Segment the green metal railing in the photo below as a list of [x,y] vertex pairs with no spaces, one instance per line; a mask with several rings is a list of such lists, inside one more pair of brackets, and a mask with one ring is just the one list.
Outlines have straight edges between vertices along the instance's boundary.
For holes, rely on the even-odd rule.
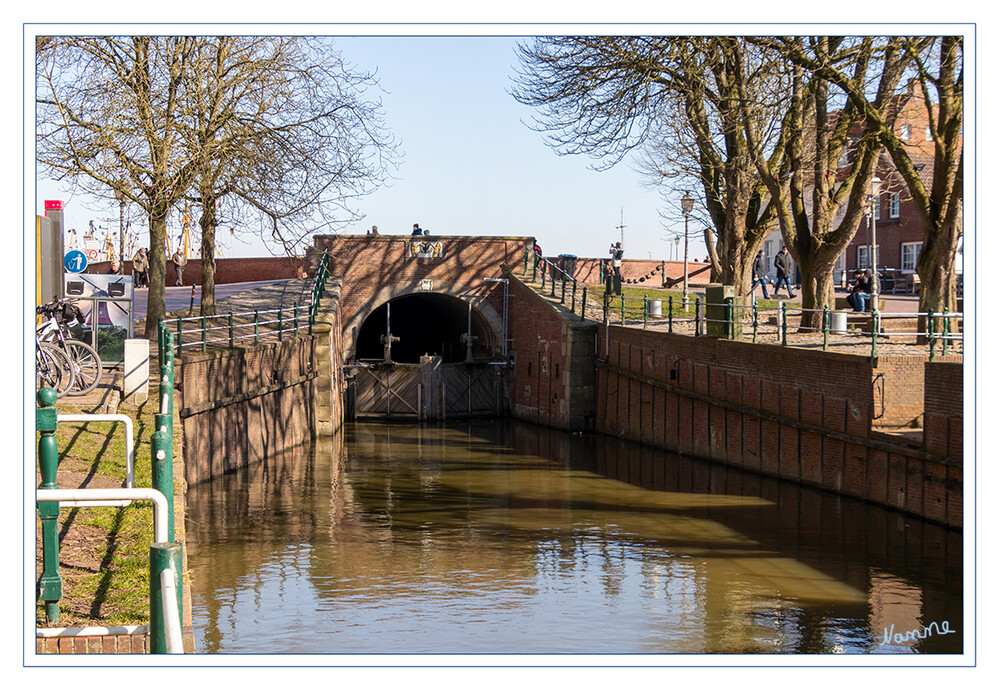
[[160,406],[155,418],[155,430],[151,436],[152,489],[132,488],[110,490],[100,489],[60,489],[57,480],[59,452],[55,434],[59,424],[55,390],[44,388],[37,392],[36,427],[38,434],[38,464],[41,477],[37,498],[42,536],[43,567],[37,597],[44,603],[46,620],[53,624],[58,623],[60,602],[62,598],[62,579],[58,569],[59,559],[58,519],[61,501],[71,501],[73,506],[106,505],[109,498],[124,506],[134,500],[152,500],[156,517],[154,540],[150,547],[150,650],[154,653],[182,652],[179,622],[183,616],[181,591],[182,553],[180,544],[175,542],[174,517],[173,436],[174,361],[173,334],[165,328],[162,319],[159,324]]

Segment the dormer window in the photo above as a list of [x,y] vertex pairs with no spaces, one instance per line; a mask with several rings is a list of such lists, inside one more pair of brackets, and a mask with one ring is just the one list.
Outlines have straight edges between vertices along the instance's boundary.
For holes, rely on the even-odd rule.
[[900,131],[900,138],[903,140],[909,140],[911,136],[911,125],[907,124],[902,124]]

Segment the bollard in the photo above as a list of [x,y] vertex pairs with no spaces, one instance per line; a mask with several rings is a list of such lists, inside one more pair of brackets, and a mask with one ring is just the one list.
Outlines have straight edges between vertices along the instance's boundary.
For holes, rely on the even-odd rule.
[[164,495],[168,504],[168,523],[167,532],[169,542],[174,540],[174,488],[171,440],[169,434],[168,422],[165,415],[159,414],[154,416],[157,429],[151,436],[152,474],[152,487]]
[[[59,572],[59,554],[58,519],[61,505],[57,502],[43,502],[37,507],[41,523],[43,554],[43,572],[39,582],[38,598],[44,602],[46,618],[49,623],[59,623],[59,604],[62,593],[62,581]],[[38,461],[42,482],[38,489],[57,489],[56,476],[58,461],[58,447],[54,434],[58,427],[56,401],[56,392],[50,388],[42,388],[37,392],[36,428],[40,435],[38,443]]]
[[[176,607],[178,615],[176,621],[183,621],[182,598],[179,594],[182,590],[181,574],[182,570],[182,553],[180,544],[171,541],[164,543],[153,543],[150,547],[150,652],[156,654],[169,653],[168,644],[167,614],[164,609],[165,603]],[[160,585],[162,572],[172,571],[175,586],[176,602],[165,602],[163,590]]]
[[927,315],[927,322],[929,346],[930,351],[929,356],[930,361],[934,361],[935,351],[935,325],[934,321],[935,317],[932,309],[929,309]]
[[830,318],[829,305],[824,305],[823,310],[823,351],[827,351],[828,347],[828,341]]
[[876,359],[877,355],[877,337],[879,329],[879,316],[876,304],[872,309],[872,353],[871,355],[872,359]]
[[949,335],[949,320],[947,307],[945,306],[943,310],[942,321],[943,321],[942,332],[943,342],[942,349],[942,353],[945,357],[947,355]]

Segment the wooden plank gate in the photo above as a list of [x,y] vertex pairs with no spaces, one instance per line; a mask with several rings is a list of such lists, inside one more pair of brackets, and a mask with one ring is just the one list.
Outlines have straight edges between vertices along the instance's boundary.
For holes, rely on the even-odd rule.
[[362,364],[348,366],[354,373],[349,379],[347,400],[348,416],[355,418],[383,418],[429,420],[503,416],[504,411],[503,380],[503,365],[487,363],[442,363],[439,357],[428,357],[422,364]]

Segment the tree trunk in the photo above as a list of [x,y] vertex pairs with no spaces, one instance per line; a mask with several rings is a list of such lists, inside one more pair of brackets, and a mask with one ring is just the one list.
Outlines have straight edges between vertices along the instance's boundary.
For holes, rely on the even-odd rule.
[[201,316],[210,316],[216,314],[215,289],[215,233],[216,229],[215,198],[210,196],[202,198],[202,214],[199,222],[202,236],[201,243],[202,288],[201,297]]
[[166,241],[167,236],[166,219],[168,208],[164,207],[157,207],[149,216],[150,245],[148,255],[148,278],[149,286],[148,291],[144,333],[144,337],[151,341],[157,339],[159,321],[165,317]]
[[835,265],[835,256],[830,260],[824,253],[809,258],[798,264],[802,279],[801,291],[802,301],[801,331],[813,331],[822,330],[824,307],[828,305],[832,309],[835,304],[835,288],[833,274],[833,269]]

